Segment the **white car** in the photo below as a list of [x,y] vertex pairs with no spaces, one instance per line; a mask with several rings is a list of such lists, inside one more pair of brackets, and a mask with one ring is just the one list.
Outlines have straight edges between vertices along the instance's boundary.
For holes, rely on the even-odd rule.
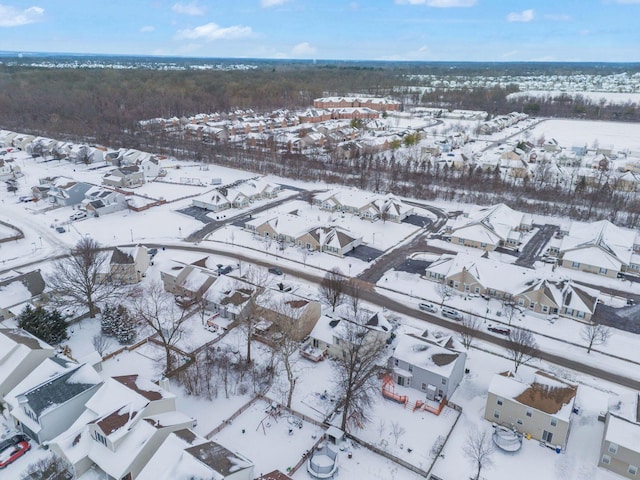
[[443,307],[442,310],[442,314],[443,316],[457,321],[461,321],[463,318],[461,314],[461,313],[456,310],[447,307]]
[[87,213],[84,211],[77,211],[70,216],[70,220],[77,220],[88,217],[87,216]]
[[434,313],[436,313],[438,308],[434,305],[430,303],[424,302],[418,304],[418,308],[423,311]]

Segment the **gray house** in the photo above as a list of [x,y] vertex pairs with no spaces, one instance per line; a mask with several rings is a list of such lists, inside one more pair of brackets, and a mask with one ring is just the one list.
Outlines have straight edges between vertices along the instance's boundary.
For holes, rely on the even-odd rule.
[[89,183],[72,181],[65,184],[59,185],[51,186],[48,192],[48,196],[51,202],[61,206],[67,206],[76,205],[80,203],[84,200],[86,192],[93,186]]
[[640,465],[640,445],[637,441],[640,437],[640,423],[639,396],[637,393],[629,396],[619,397],[611,401],[606,415],[605,424],[598,466],[614,472],[624,477],[631,479],[637,478]]
[[509,372],[494,375],[488,391],[485,413],[485,419],[495,423],[516,429],[520,434],[527,435],[553,448],[565,449],[567,444],[573,410],[578,387],[570,383],[546,373],[538,371],[528,377],[515,375]]
[[398,335],[395,349],[388,362],[394,381],[399,385],[413,388],[425,393],[427,400],[440,400],[444,398],[450,398],[464,376],[466,358],[466,354],[458,343],[451,337],[436,338],[425,333],[424,336],[402,334]]
[[45,282],[41,274],[40,270],[34,270],[24,273],[16,271],[4,278],[0,280],[0,320],[12,318],[18,316],[28,304],[37,304],[45,300]]
[[10,409],[10,414],[16,427],[35,441],[40,444],[55,437],[68,428],[84,410],[84,405],[87,401],[97,390],[102,383],[101,378],[91,365],[85,364],[81,365],[58,357],[53,357],[44,361],[28,376],[10,392],[6,395],[5,400]]

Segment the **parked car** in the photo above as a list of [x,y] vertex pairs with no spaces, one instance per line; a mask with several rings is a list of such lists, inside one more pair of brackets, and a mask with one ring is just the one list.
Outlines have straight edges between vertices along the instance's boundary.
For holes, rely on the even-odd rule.
[[225,275],[231,272],[233,268],[230,266],[226,266],[218,269],[218,273],[221,275]]
[[495,326],[490,325],[488,328],[489,331],[495,333],[508,336],[509,334],[510,336],[511,331],[510,329],[505,327]]
[[30,450],[31,446],[29,442],[24,439],[0,452],[0,469],[4,468],[22,456],[28,451]]
[[82,219],[87,217],[87,213],[85,211],[81,211],[81,210],[74,213],[70,216],[70,220],[77,220]]
[[148,248],[148,253],[151,259],[153,259],[157,253],[158,251],[158,249],[156,248],[150,248],[149,250]]
[[34,198],[31,196],[22,196],[20,197],[19,198],[19,202],[25,203],[34,201]]
[[443,307],[442,310],[442,314],[443,316],[457,321],[461,321],[463,318],[461,313],[456,310],[447,307]]
[[4,440],[0,441],[0,452],[2,452],[11,447],[17,444],[21,441],[28,441],[28,439],[25,435],[21,434],[17,434]]
[[55,228],[56,232],[61,233],[65,233],[65,231],[66,231],[64,227],[60,226],[59,226]]
[[422,302],[418,304],[418,308],[423,311],[431,312],[432,313],[436,313],[438,308],[434,305],[430,303],[424,302]]
[[269,273],[276,275],[283,275],[283,271],[278,268],[274,267],[270,267],[268,270]]

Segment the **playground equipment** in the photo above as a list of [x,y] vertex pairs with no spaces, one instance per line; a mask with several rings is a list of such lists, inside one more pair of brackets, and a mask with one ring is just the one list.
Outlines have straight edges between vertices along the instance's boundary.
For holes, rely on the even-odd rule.
[[399,394],[395,392],[395,383],[391,375],[385,375],[382,380],[382,393],[383,397],[404,405],[404,407],[413,411],[420,410],[427,411],[436,415],[440,414],[447,402],[446,397],[442,398],[439,403],[422,401],[423,400],[410,401],[408,396]]
[[492,437],[492,439],[495,445],[502,450],[508,452],[515,452],[521,450],[523,439],[523,435],[518,432],[514,429],[508,428],[507,427],[494,424],[494,431]]
[[307,461],[307,470],[312,477],[320,479],[332,478],[338,469],[338,451],[326,442],[321,442],[311,454]]

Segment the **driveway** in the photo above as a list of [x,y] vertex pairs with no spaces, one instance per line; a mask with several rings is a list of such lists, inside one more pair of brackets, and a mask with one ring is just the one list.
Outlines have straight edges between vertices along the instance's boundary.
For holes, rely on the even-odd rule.
[[370,247],[366,245],[361,245],[346,253],[344,257],[352,257],[367,262],[374,260],[381,256],[384,252],[380,250]]
[[551,239],[560,228],[556,225],[535,225],[538,230],[530,240],[522,249],[522,251],[514,264],[525,267],[532,268],[535,262],[540,259],[541,254],[543,253],[546,246]]

